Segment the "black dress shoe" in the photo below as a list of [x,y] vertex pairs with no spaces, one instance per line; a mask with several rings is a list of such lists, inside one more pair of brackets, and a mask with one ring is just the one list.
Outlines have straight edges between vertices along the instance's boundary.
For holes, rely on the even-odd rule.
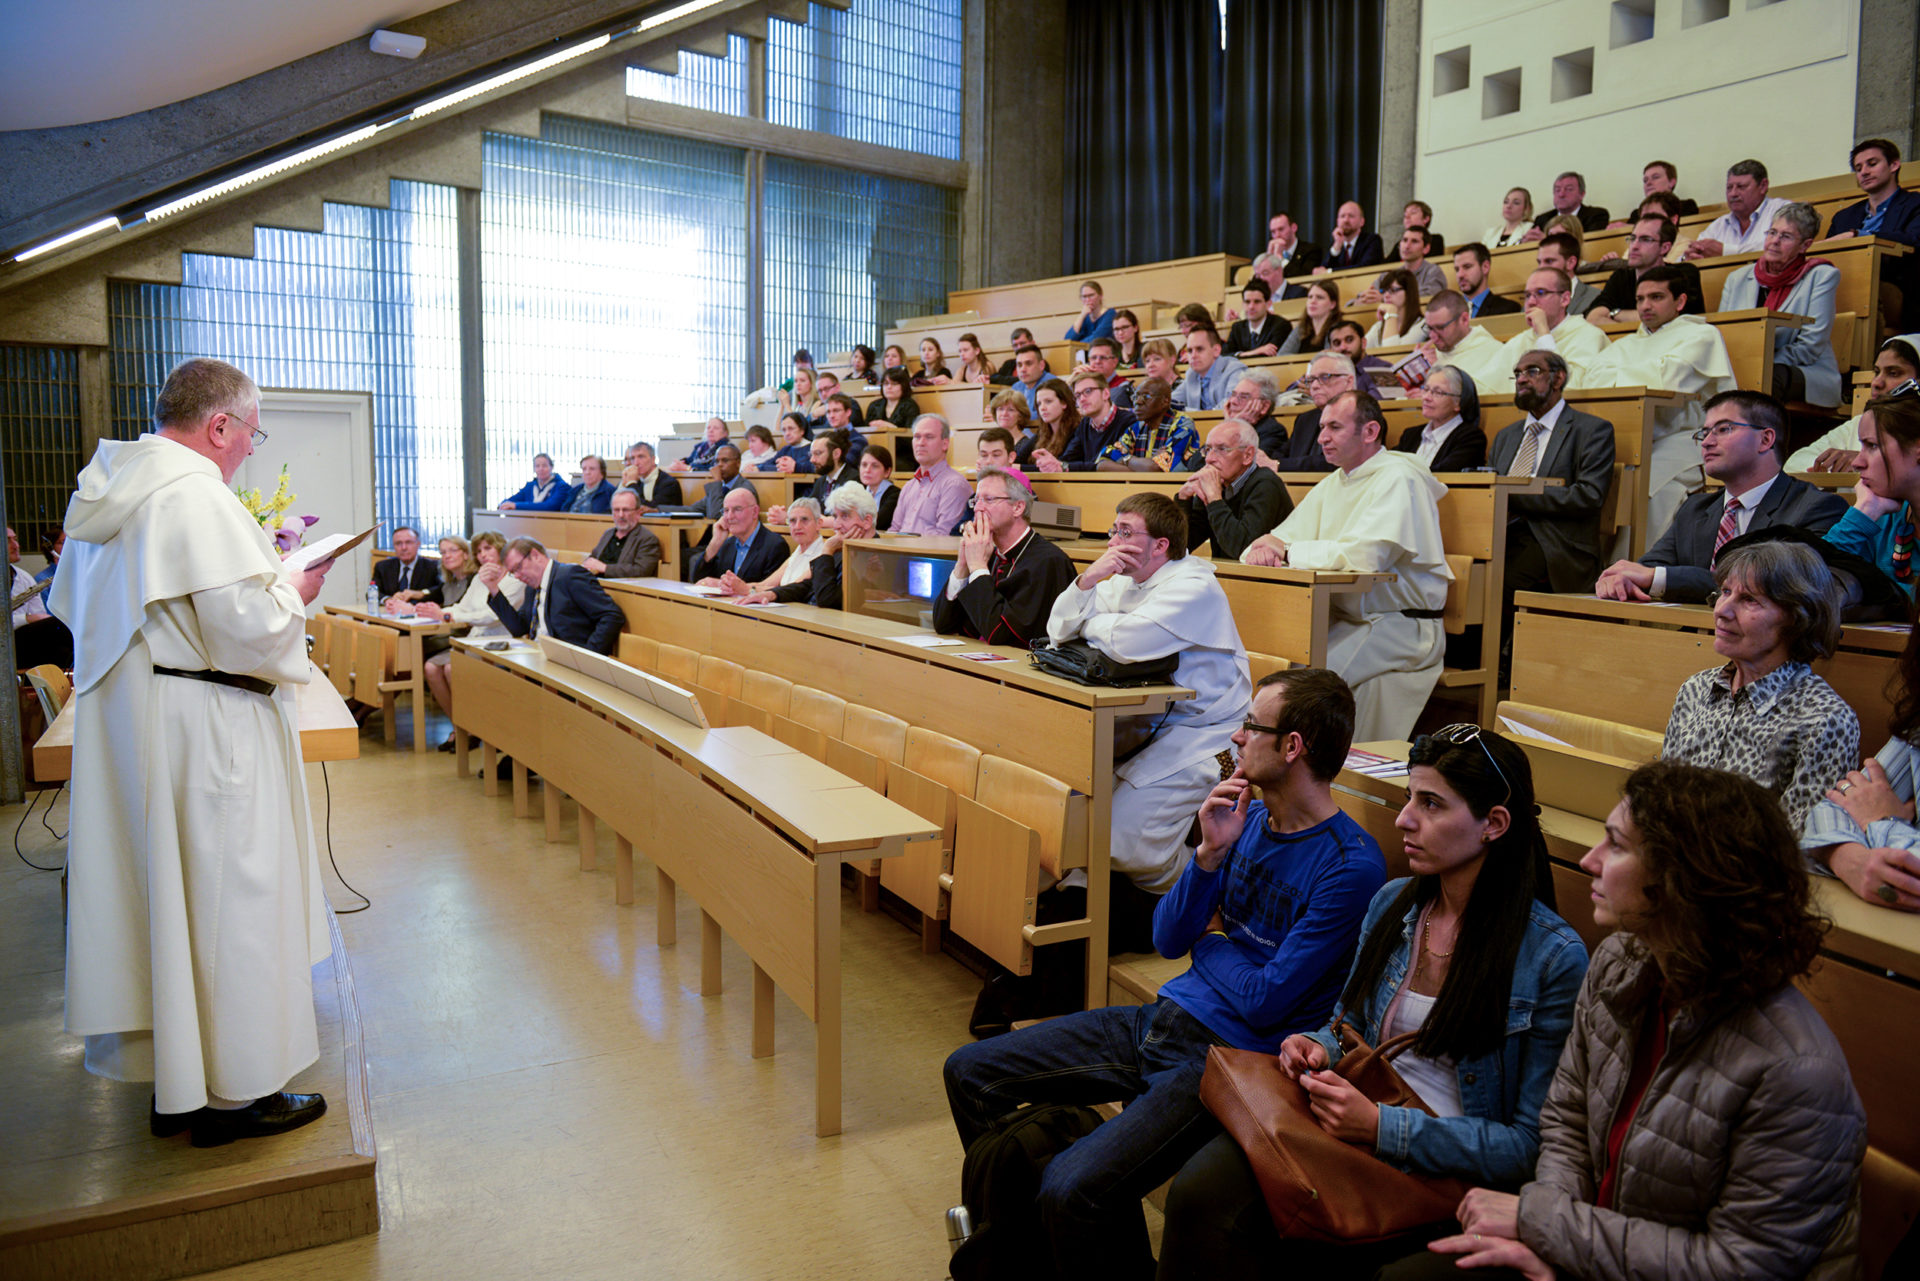
[[327,1111],[323,1095],[279,1092],[256,1100],[246,1108],[234,1110],[203,1109],[192,1117],[192,1145],[197,1148],[221,1146],[242,1138],[259,1137],[281,1134],[318,1120]]
[[438,746],[438,751],[444,753],[451,753],[455,751],[456,743],[456,737],[450,736]]
[[157,1096],[150,1103],[150,1133],[157,1138],[166,1138],[179,1134],[188,1128],[199,1114],[198,1110],[186,1113],[162,1114],[157,1111]]

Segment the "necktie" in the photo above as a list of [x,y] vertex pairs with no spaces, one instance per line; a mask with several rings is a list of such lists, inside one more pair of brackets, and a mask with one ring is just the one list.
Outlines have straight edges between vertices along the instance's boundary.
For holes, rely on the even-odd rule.
[[540,604],[541,590],[537,587],[532,589],[529,601],[530,616],[529,633],[529,638],[537,638],[540,630],[541,614]]
[[408,590],[410,582],[410,566],[402,562],[398,582],[397,591],[403,591]]
[[1537,422],[1528,424],[1525,429],[1525,438],[1507,474],[1513,477],[1532,477],[1535,473],[1538,463],[1540,437],[1545,428]]
[[1716,561],[1723,546],[1738,534],[1738,514],[1743,506],[1737,498],[1729,497],[1717,531],[1713,556]]

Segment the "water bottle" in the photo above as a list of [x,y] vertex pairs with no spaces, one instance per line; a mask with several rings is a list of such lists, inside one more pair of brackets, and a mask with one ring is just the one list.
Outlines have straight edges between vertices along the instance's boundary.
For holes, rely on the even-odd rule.
[[377,615],[380,611],[380,599],[378,586],[370,581],[366,590],[366,609],[368,613]]
[[951,1252],[957,1251],[974,1232],[969,1208],[963,1204],[948,1209],[945,1216]]

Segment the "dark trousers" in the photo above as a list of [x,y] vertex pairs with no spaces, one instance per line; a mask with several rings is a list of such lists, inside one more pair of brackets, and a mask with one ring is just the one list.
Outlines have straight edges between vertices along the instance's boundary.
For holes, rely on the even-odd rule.
[[945,1062],[944,1076],[952,1115],[963,1145],[972,1145],[997,1119],[1025,1104],[1125,1102],[1125,1110],[1053,1158],[1042,1179],[1038,1205],[1050,1238],[1058,1276],[1096,1281],[1147,1281],[1155,1272],[1141,1201],[1220,1130],[1198,1098],[1208,1048],[1221,1042],[1176,1003],[1162,999],[1148,1006],[1114,1006],[1067,1015],[959,1048]]
[[[988,977],[971,1019],[977,1035],[1019,1019],[1054,1016],[1084,1009],[1087,949],[1084,942],[1076,941],[1036,948],[1030,976],[1018,977],[998,965]],[[1152,918],[1161,898],[1137,887],[1123,872],[1112,872],[1110,879],[1108,945],[1110,953],[1152,951]],[[1044,925],[1085,917],[1087,892],[1084,887],[1057,887],[1041,892],[1036,903],[1036,923]]]
[[1515,612],[1514,597],[1519,591],[1551,592],[1553,588],[1544,551],[1523,521],[1509,523],[1506,547],[1507,555],[1503,578],[1501,616],[1501,664],[1503,676],[1509,668]]

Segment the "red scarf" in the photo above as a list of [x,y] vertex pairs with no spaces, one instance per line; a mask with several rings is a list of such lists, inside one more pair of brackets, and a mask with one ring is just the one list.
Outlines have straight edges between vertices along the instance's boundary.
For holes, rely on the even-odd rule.
[[1771,271],[1765,259],[1758,260],[1754,263],[1756,279],[1767,290],[1760,304],[1768,310],[1785,310],[1785,302],[1790,291],[1808,270],[1817,265],[1831,265],[1827,260],[1819,258],[1808,258],[1803,254],[1795,259],[1777,274]]

